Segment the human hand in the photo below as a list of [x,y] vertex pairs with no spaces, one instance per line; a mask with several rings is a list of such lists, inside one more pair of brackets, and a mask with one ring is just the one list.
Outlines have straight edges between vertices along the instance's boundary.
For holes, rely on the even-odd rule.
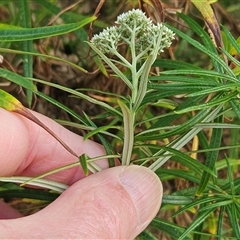
[[[160,207],[162,195],[162,186],[157,176],[145,167],[133,166],[121,166],[110,168],[84,178],[84,174],[80,167],[77,167],[51,175],[48,179],[71,185],[58,199],[42,210],[32,215],[25,217],[0,200],[0,233],[0,239],[90,239],[133,239],[147,226],[156,214]],[[34,123],[19,115],[0,109],[0,124],[1,128],[0,135],[0,176],[12,176],[17,175],[36,176],[50,170],[76,161],[73,156],[64,149],[51,135]],[[52,130],[79,155],[85,153],[91,157],[105,155],[102,146],[89,140],[85,141],[79,136],[69,131],[48,118],[33,112],[35,116]],[[107,161],[100,161],[101,168],[107,168]]]

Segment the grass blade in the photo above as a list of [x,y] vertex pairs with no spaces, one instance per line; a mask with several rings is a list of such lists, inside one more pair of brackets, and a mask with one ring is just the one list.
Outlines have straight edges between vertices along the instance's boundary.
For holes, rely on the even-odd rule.
[[227,205],[226,207],[226,211],[227,211],[230,223],[232,227],[232,230],[237,239],[240,239],[240,233],[239,216],[239,206],[237,207],[235,203],[230,204],[232,205]]
[[90,23],[96,19],[96,18],[97,17],[93,16],[84,19],[76,23],[72,23],[61,25],[49,26],[45,27],[27,28],[13,28],[10,26],[6,26],[0,30],[0,41],[5,42],[23,41],[30,40],[45,38],[59,35],[68,33],[76,30]]
[[[151,221],[150,226],[162,231],[166,232],[166,233],[172,237],[172,238],[177,240],[182,233],[185,229],[174,224],[163,220],[159,218],[154,218],[152,222]],[[186,236],[186,237],[182,239],[186,240],[190,240],[190,238]]]
[[[209,146],[209,148],[216,148],[220,147],[221,143],[222,135],[222,131],[224,131],[220,128],[218,129],[213,129],[211,140]],[[205,164],[210,170],[213,170],[218,156],[219,151],[217,149],[216,151],[211,151],[206,153],[207,157]],[[200,184],[197,191],[196,195],[201,195],[205,189],[210,179],[210,174],[204,171],[202,176]],[[216,122],[222,122],[222,117],[220,117],[216,119]]]
[[178,240],[182,240],[191,232],[200,224],[212,213],[213,209],[209,209],[211,210],[205,211],[205,212],[198,215],[196,219],[192,222],[184,232],[178,239]]
[[0,177],[0,181],[5,182],[21,183],[22,184],[26,182],[27,182],[32,186],[42,187],[48,189],[53,190],[59,193],[61,193],[66,190],[69,186],[65,184],[54,181],[43,179],[34,179],[31,177],[15,176],[13,177]]
[[224,26],[222,26],[222,28],[228,39],[231,43],[233,47],[234,47],[238,54],[240,54],[240,47],[238,43],[234,38],[233,36],[228,29]]
[[146,230],[143,231],[143,232],[138,235],[137,239],[142,240],[157,240],[159,239],[155,237],[150,231]]
[[57,198],[59,197],[59,193],[56,193],[43,190],[33,189],[29,189],[25,188],[27,189],[11,189],[0,191],[0,198],[27,198],[40,200],[52,202],[53,201]]
[[[19,5],[19,10],[21,13],[20,22],[20,26],[24,28],[31,28],[31,18],[29,6],[29,1],[27,0],[21,0],[23,1],[18,1]],[[23,54],[22,56],[23,62],[24,77],[33,77],[33,56],[29,54]],[[33,50],[33,44],[32,40],[27,40],[22,42],[22,47],[23,51],[30,52],[34,51]],[[31,91],[27,90],[26,91],[28,106],[30,107],[32,102],[33,94]],[[31,80],[31,84],[33,84],[32,82]]]
[[[178,150],[191,140],[194,136],[198,134],[202,129],[203,128],[194,128],[184,135],[177,138],[176,140],[172,142],[170,146],[173,148]],[[168,161],[171,156],[163,156],[169,154],[169,152],[165,152],[161,157],[152,164],[151,165],[149,168],[155,171],[160,167],[167,161]],[[221,105],[217,107],[202,121],[205,122],[211,122],[216,116],[222,108],[222,105]]]
[[[197,49],[206,54],[211,58],[212,58],[213,63],[214,61],[216,62],[224,69],[229,76],[235,77],[234,73],[232,71],[228,66],[218,55],[219,54],[214,53],[210,50],[208,49],[203,45],[197,41],[195,40],[191,37],[187,35],[181,31],[171,26],[167,25],[168,29],[169,28],[192,45]],[[221,72],[223,72],[222,70]]]

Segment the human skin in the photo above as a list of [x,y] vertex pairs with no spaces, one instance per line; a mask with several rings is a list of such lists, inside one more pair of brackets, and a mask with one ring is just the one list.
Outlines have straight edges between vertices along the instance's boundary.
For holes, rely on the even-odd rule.
[[[81,168],[77,167],[51,175],[47,178],[70,185],[68,189],[57,199],[46,208],[32,215],[24,217],[17,211],[0,201],[0,239],[123,239],[132,239],[144,230],[159,210],[162,196],[162,186],[158,177],[147,168],[138,166],[120,166],[108,169],[108,164],[105,159],[97,163],[105,170],[98,173],[85,177]],[[31,176],[36,176],[52,169],[78,161],[75,157],[68,152],[48,133],[36,124],[18,114],[0,109],[0,124],[1,128],[0,135],[0,176],[12,176],[16,175]],[[83,142],[83,138],[71,132],[50,119],[40,114],[33,112],[33,114],[54,132],[79,155],[85,153],[91,157],[105,155],[103,146],[89,140]]]

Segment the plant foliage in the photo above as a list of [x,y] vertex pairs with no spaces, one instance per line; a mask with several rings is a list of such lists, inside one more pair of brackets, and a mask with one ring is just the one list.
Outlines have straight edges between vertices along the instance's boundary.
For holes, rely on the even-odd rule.
[[[173,239],[240,239],[240,228],[239,224],[240,214],[240,179],[236,174],[239,170],[238,151],[239,146],[238,139],[240,112],[239,102],[240,90],[240,62],[236,56],[240,54],[239,42],[225,26],[221,27],[222,35],[218,35],[220,27],[213,18],[210,24],[217,27],[213,32],[216,42],[200,24],[188,15],[178,13],[178,17],[189,28],[186,32],[169,24],[154,25],[148,18],[144,23],[145,16],[138,23],[131,14],[142,14],[140,10],[125,13],[117,19],[117,25],[109,28],[86,43],[87,34],[83,27],[97,18],[95,16],[89,17],[66,13],[60,15],[64,23],[51,26],[37,26],[33,28],[28,24],[31,13],[29,7],[30,1],[19,2],[19,9],[26,12],[18,27],[12,23],[0,25],[1,52],[21,54],[23,62],[23,74],[16,73],[9,69],[0,68],[1,77],[23,88],[27,94],[27,103],[31,106],[33,94],[48,101],[64,111],[74,119],[76,123],[59,120],[62,124],[77,127],[87,131],[85,138],[99,139],[106,149],[106,156],[93,159],[83,155],[71,165],[57,169],[53,172],[61,171],[71,167],[82,166],[85,173],[100,171],[95,161],[104,158],[109,159],[109,165],[114,166],[114,158],[118,158],[123,165],[134,164],[146,166],[153,170],[164,183],[186,183],[182,189],[174,188],[163,196],[163,202],[160,212],[171,218],[157,217],[151,222],[150,227],[138,236],[139,239],[157,239],[154,231],[164,232]],[[129,95],[102,90],[78,88],[73,89],[58,83],[54,83],[33,75],[33,57],[39,57],[44,61],[51,59],[68,64],[85,73],[89,72],[82,66],[78,66],[70,61],[39,52],[34,47],[34,40],[67,34],[73,31],[78,41],[85,45],[85,52],[89,51],[100,69],[106,75],[109,65],[115,77],[121,79],[130,91]],[[21,177],[10,178],[0,177],[0,196],[23,196],[51,201],[68,186],[42,179],[54,171],[52,171],[35,178]],[[85,113],[80,114],[39,90],[38,83],[65,92],[82,101],[86,101],[102,110],[93,119]],[[180,44],[188,46],[192,53],[202,57],[206,60],[204,65],[182,61],[181,56],[176,54],[176,59],[157,58],[157,54],[170,46],[174,36],[179,42],[178,49],[182,49]],[[58,193],[41,194],[38,190],[26,190],[22,187],[13,190],[4,185],[5,181],[25,184],[28,183],[54,190]],[[17,100],[1,90],[0,95],[0,106],[10,111],[14,111],[17,104],[21,109],[25,109]],[[51,15],[59,12],[58,8],[48,1],[35,1]],[[176,219],[183,218],[184,214],[191,216],[192,222],[181,225]],[[231,141],[225,144],[225,131],[230,131]],[[192,2],[200,9],[205,19],[207,15],[203,6]],[[143,22],[146,28],[154,28],[153,32],[148,32],[139,27]],[[98,126],[97,121],[110,119],[106,125]],[[19,42],[23,45],[13,45]],[[122,44],[128,47],[122,49]],[[167,167],[173,164],[173,168]]]

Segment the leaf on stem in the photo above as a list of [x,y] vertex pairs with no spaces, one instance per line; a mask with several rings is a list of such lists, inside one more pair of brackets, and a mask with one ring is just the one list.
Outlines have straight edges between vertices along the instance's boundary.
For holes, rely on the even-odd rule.
[[81,28],[91,22],[95,20],[97,18],[94,16],[91,17],[85,18],[79,22],[60,25],[48,26],[44,27],[28,28],[17,28],[10,26],[9,28],[6,24],[3,30],[1,28],[0,41],[5,42],[21,41],[38,39],[50,37],[58,35],[64,34],[75,31]]
[[4,91],[5,90],[0,89],[0,107],[5,109],[9,111],[15,111],[15,110],[23,108],[22,104],[15,98],[11,95]]
[[[20,23],[21,27],[30,28],[31,28],[31,15],[30,11],[29,2],[28,0],[23,0],[18,2],[19,4],[19,11],[22,13],[20,19]],[[33,75],[33,56],[30,54],[23,54],[22,56],[23,64],[24,76],[27,77],[32,77]],[[32,40],[22,41],[22,47],[23,51],[33,52],[33,44]],[[27,88],[26,92],[28,105],[30,107],[32,103],[33,93],[29,90]],[[33,82],[30,80],[27,81],[31,82],[29,83],[33,85]]]
[[129,109],[125,104],[120,101],[118,101],[118,102],[123,114],[124,133],[124,139],[122,155],[122,165],[128,165],[130,164],[133,146],[134,140],[134,125],[133,127],[134,121],[134,117],[132,113],[131,113]]
[[[216,148],[220,147],[221,143],[222,135],[222,129],[213,129],[213,130],[210,143],[209,146],[209,148],[215,148],[218,150],[214,151],[207,152],[207,158],[205,164],[210,170],[213,170],[218,156],[219,150]],[[201,181],[198,187],[197,194],[196,192],[196,196],[200,196],[206,188],[211,176],[209,173],[204,171],[202,175]],[[218,122],[222,122],[222,117],[218,117],[215,121],[216,123]]]
[[85,175],[87,176],[89,173],[87,161],[88,160],[88,156],[86,154],[82,154],[79,158],[79,160]]

